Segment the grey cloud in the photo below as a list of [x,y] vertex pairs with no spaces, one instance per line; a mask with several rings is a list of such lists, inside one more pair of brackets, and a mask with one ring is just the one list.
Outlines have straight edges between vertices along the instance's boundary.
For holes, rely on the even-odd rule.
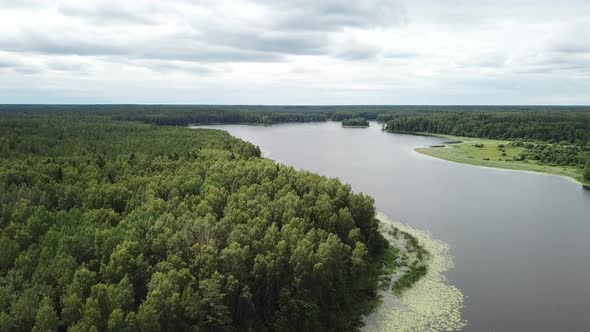
[[193,62],[173,61],[147,60],[134,62],[130,64],[145,68],[150,70],[162,73],[179,72],[188,72],[201,75],[208,75],[219,72],[223,72],[227,71],[226,69],[192,63]]
[[0,47],[6,51],[27,52],[33,52],[54,55],[103,55],[119,53],[123,53],[120,46],[114,45],[107,45],[94,40],[90,36],[82,35],[74,37],[70,37],[62,35],[57,36],[39,31],[29,30],[22,31],[20,35],[14,35],[9,38],[0,39]]
[[27,75],[32,74],[36,74],[42,72],[43,70],[39,65],[33,64],[28,64],[24,62],[18,60],[14,60],[9,58],[0,59],[0,71],[11,71],[13,72]]
[[2,0],[4,1],[0,1],[0,8],[11,9],[19,9],[23,8],[26,9],[43,8],[52,4],[47,1],[41,0],[17,0],[13,1],[7,0]]
[[312,0],[278,1],[259,0],[257,2],[265,5],[275,10],[276,16],[272,24],[276,28],[294,30],[336,31],[345,28],[364,28],[397,26],[406,22],[406,8],[399,2],[395,0],[376,0],[372,1],[362,0],[357,1],[333,0],[316,1]]
[[12,68],[17,64],[13,61],[11,61],[7,59],[0,59],[0,69]]
[[52,59],[54,58],[44,61],[45,67],[50,70],[58,71],[63,72],[71,72],[83,74],[88,73],[93,69],[93,66],[85,62],[78,61],[70,59]]
[[373,58],[378,54],[379,50],[378,48],[373,46],[367,45],[350,45],[343,49],[341,49],[334,53],[333,54],[335,57],[346,60],[363,60]]
[[80,61],[68,58],[63,58],[47,57],[41,61],[30,62],[28,59],[22,61],[17,54],[8,55],[11,53],[5,53],[0,61],[0,70],[7,70],[23,74],[35,74],[50,71],[85,73],[89,72],[92,66],[85,62]]
[[147,59],[154,59],[177,60],[199,62],[271,62],[282,60],[282,55],[275,53],[243,49],[225,46],[213,46],[191,39],[180,39],[173,42],[150,42],[135,46],[133,51],[129,50],[129,56]]
[[301,75],[310,74],[319,74],[321,71],[317,69],[300,66],[296,66],[290,70],[290,73],[295,74]]
[[546,54],[541,54],[526,65],[516,70],[517,73],[534,74],[551,74],[559,72],[568,72],[575,75],[585,75],[590,74],[590,56],[581,56],[577,53],[571,54],[565,53],[561,54],[557,53],[548,53]]
[[505,67],[507,63],[507,59],[505,55],[500,54],[496,53],[486,53],[478,55],[476,58],[475,56],[464,61],[460,64],[461,67],[472,68],[486,68],[490,69],[499,68]]
[[41,68],[34,66],[22,66],[20,67],[14,67],[13,70],[18,73],[26,75],[40,74],[41,73],[45,71]]
[[553,48],[553,51],[561,53],[580,54],[590,54],[590,45],[586,44],[566,43],[568,44],[561,44]]
[[70,2],[60,3],[57,10],[63,15],[76,18],[83,18],[90,21],[95,25],[124,24],[143,24],[147,25],[157,23],[153,15],[162,9],[150,6],[147,8],[132,8],[123,6],[133,2],[122,2],[116,5],[110,4],[100,1],[93,6],[85,5],[85,1],[79,1],[75,2]]
[[270,16],[265,18],[264,22],[240,29],[235,29],[222,20],[195,24],[195,29],[202,33],[201,37],[209,43],[244,49],[288,55],[335,55],[339,57],[350,59],[361,59],[375,56],[374,52],[366,49],[355,49],[340,55],[331,50],[330,37],[332,33],[341,31],[346,28],[363,28],[396,26],[403,23],[406,13],[405,8],[397,0],[355,1],[329,0],[319,1],[303,0],[287,1],[253,0],[258,4],[263,6],[270,12]]
[[[351,47],[343,52],[333,52],[330,42],[331,34],[347,28],[393,27],[404,21],[405,9],[397,0],[362,0],[358,1],[328,0],[323,1],[301,0],[290,1],[252,0],[257,4],[265,7],[267,15],[259,22],[234,22],[225,20],[223,13],[227,8],[215,7],[215,2],[199,2],[185,1],[165,3],[149,1],[145,3],[126,2],[120,3],[99,0],[94,2],[61,1],[57,7],[58,12],[72,20],[86,22],[84,27],[72,26],[72,30],[61,34],[59,30],[37,30],[30,28],[19,35],[0,39],[0,47],[10,51],[57,55],[116,56],[143,59],[158,59],[203,62],[273,62],[280,61],[291,55],[327,55],[352,60],[364,59],[374,57],[376,50],[363,46]],[[109,28],[113,24],[118,26],[131,25],[142,25],[148,27],[142,40],[125,40],[124,34],[113,35],[114,31]],[[190,9],[211,10],[204,20],[191,21]],[[149,33],[171,25],[178,31],[171,31],[165,36]],[[187,9],[187,13],[180,13],[181,8]]]
[[78,38],[73,38],[62,36],[58,39],[48,35],[32,32],[10,39],[0,40],[0,47],[7,51],[36,53],[54,55],[108,56],[117,56],[134,58],[159,59],[214,62],[245,62],[268,61],[278,61],[283,57],[277,53],[243,49],[225,46],[213,46],[183,35],[174,35],[154,38],[143,41],[129,41],[128,43],[114,42],[109,43],[94,39],[89,36],[82,36]]
[[202,32],[201,38],[210,45],[217,45],[229,48],[238,49],[244,51],[260,53],[288,55],[308,54],[321,54],[326,52],[327,37],[320,34],[283,31],[278,31],[266,32],[262,30],[253,30],[231,31],[224,27],[218,27],[206,29]]
[[387,59],[407,59],[416,58],[420,56],[421,55],[417,52],[411,51],[385,51],[380,53],[380,56]]

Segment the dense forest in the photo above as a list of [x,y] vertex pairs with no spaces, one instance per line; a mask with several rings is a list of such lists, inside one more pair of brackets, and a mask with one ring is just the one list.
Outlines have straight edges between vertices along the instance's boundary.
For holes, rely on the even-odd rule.
[[388,245],[379,232],[372,199],[335,180],[283,166],[261,158],[259,149],[222,131],[166,127],[112,120],[98,112],[51,112],[0,113],[0,327],[2,331],[49,331],[53,330],[92,331],[156,331],[163,330],[222,331],[231,330],[280,331],[355,330],[360,324],[361,314],[367,312],[375,299],[379,271],[371,267]]
[[342,125],[346,127],[367,127],[369,126],[369,122],[367,119],[360,117],[356,118],[345,119],[341,121]]
[[590,112],[562,111],[564,112],[453,112],[415,113],[399,116],[387,122],[387,130],[406,132],[423,132],[473,137],[497,139],[520,139],[545,141],[549,143],[558,143],[563,142],[580,145],[584,145],[590,141]]

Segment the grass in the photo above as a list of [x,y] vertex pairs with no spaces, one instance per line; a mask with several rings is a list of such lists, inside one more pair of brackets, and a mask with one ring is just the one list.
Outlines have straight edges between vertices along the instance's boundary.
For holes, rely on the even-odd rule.
[[[387,231],[391,245],[383,254],[380,261],[383,265],[383,274],[379,281],[380,289],[384,290],[391,288],[396,295],[401,295],[405,290],[410,288],[420,279],[427,274],[426,259],[429,254],[427,250],[419,243],[418,239],[409,233],[398,229],[394,227],[390,227]],[[393,280],[395,276],[399,277],[395,281]],[[403,254],[400,250],[403,250]]]
[[426,275],[427,271],[427,266],[414,264],[410,268],[410,270],[398,279],[394,284],[392,289],[395,294],[400,295],[402,294],[404,290],[409,288],[413,286],[419,279]]
[[395,262],[399,255],[399,250],[393,246],[390,246],[384,250],[382,254],[377,257],[373,262],[374,266],[373,268],[380,269],[379,284],[378,288],[383,290],[389,288],[390,283],[391,275],[395,273],[397,266]]
[[[530,160],[520,161],[511,160],[513,157],[517,156],[524,151],[524,147],[517,147],[509,146],[510,141],[486,139],[440,135],[442,137],[460,141],[460,143],[446,144],[442,147],[415,148],[417,152],[434,157],[450,161],[474,165],[516,170],[537,172],[568,177],[584,185],[590,185],[588,182],[583,180],[582,170],[576,167],[570,166],[562,166],[542,165],[535,161]],[[503,150],[499,146],[504,145]]]

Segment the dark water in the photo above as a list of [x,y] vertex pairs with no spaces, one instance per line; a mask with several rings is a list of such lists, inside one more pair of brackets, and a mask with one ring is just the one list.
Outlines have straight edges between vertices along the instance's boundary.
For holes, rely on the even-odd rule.
[[439,144],[441,139],[380,132],[380,125],[373,123],[369,129],[342,128],[336,123],[278,125],[265,127],[234,125],[216,126],[259,146],[269,157],[281,163],[309,170],[350,183],[355,191],[367,193],[375,198],[377,209],[416,228],[430,230],[435,237],[449,243],[456,267],[447,274],[450,282],[460,288],[466,297],[463,317],[469,322],[466,331],[590,331],[590,192],[579,185],[559,177],[478,167],[449,162],[421,155],[413,151],[413,147]]

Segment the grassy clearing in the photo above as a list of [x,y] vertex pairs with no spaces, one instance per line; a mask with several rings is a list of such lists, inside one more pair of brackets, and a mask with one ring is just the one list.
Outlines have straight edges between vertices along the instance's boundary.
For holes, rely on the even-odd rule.
[[461,143],[446,144],[442,147],[438,147],[416,148],[415,150],[420,153],[441,159],[473,165],[544,173],[568,177],[578,182],[586,185],[590,185],[590,183],[584,182],[581,169],[571,166],[561,166],[541,165],[536,161],[528,160],[522,161],[512,160],[524,151],[524,147],[515,147],[510,145],[511,141],[485,139],[464,137],[446,136],[440,135],[443,137],[455,140],[461,141]]

